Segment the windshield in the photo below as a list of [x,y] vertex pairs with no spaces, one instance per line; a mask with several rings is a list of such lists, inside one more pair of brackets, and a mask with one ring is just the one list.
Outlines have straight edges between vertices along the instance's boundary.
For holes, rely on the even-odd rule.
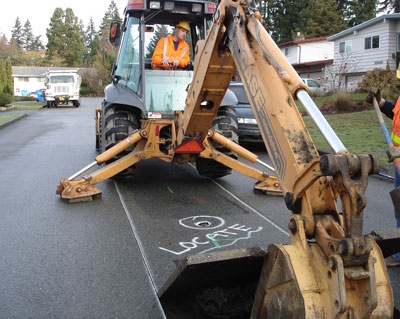
[[[144,25],[138,17],[130,16],[125,23],[122,41],[114,72],[114,77],[118,82],[118,84],[124,86],[141,98],[144,104],[149,116],[159,116],[159,113],[166,114],[173,114],[174,111],[184,109],[188,86],[190,85],[193,77],[193,59],[192,48],[190,51],[190,63],[185,69],[163,70],[152,68],[151,59],[156,45],[161,37],[165,37],[174,32],[174,25],[164,24]],[[193,25],[185,40],[191,48],[196,39],[201,38],[205,33],[203,24]]]
[[127,22],[126,31],[122,40],[122,43],[114,75],[119,79],[119,84],[127,87],[140,96],[142,95],[141,84],[141,69],[142,71],[140,55],[140,26],[138,18],[130,17]]
[[51,76],[49,82],[53,84],[68,83],[74,83],[74,77],[69,75],[60,75],[56,76]]

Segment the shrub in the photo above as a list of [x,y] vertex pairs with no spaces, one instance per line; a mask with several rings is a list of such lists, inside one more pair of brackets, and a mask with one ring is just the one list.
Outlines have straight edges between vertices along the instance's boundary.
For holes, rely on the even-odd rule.
[[334,102],[335,109],[340,112],[346,112],[350,111],[353,107],[353,103],[351,95],[346,91],[338,91],[337,94],[336,98]]
[[81,87],[80,90],[80,95],[83,96],[89,96],[93,93],[91,89],[88,87]]
[[373,91],[376,92],[379,88],[381,91],[381,95],[389,99],[394,99],[398,95],[398,91],[397,87],[398,87],[400,83],[396,76],[396,71],[387,69],[383,69],[375,68],[364,75],[361,82],[360,81],[358,85],[359,89],[365,92]]
[[12,95],[7,93],[0,93],[0,106],[5,106],[11,103],[13,99]]

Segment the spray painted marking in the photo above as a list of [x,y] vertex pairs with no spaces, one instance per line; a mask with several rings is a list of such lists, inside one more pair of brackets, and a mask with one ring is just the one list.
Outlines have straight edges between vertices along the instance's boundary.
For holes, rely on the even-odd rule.
[[208,231],[213,228],[214,232],[209,232],[203,236],[206,238],[197,236],[188,241],[184,241],[178,242],[178,248],[173,250],[162,247],[158,248],[162,250],[176,255],[180,255],[195,249],[201,249],[200,253],[205,253],[214,250],[233,245],[240,240],[250,239],[253,233],[259,232],[264,228],[260,227],[254,228],[243,225],[236,224],[220,229],[216,230],[217,228],[221,228],[225,225],[225,221],[221,218],[216,216],[201,215],[199,216],[192,216],[179,220],[179,224],[184,227],[201,231]]
[[178,221],[181,226],[193,229],[203,230],[206,228],[207,230],[212,229],[214,229],[224,225],[226,223],[225,222],[222,218],[214,216],[205,215],[201,215],[199,216],[195,216],[184,218]]

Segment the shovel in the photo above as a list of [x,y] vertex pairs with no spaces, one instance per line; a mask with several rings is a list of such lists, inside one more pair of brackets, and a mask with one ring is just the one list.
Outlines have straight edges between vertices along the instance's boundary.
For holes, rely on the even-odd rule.
[[[377,114],[380,124],[382,130],[387,144],[389,148],[393,148],[393,144],[391,138],[379,107],[379,105],[375,97],[373,97],[373,104]],[[391,198],[393,203],[397,220],[400,220],[400,187],[398,187],[393,190],[390,193]],[[393,163],[398,174],[400,175],[400,159],[396,157],[393,161]]]

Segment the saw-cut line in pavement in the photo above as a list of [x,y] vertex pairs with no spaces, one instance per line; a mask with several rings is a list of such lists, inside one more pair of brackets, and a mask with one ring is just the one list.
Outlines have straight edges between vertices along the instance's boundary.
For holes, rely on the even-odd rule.
[[133,234],[137,243],[139,249],[142,256],[143,261],[147,274],[156,297],[157,303],[161,312],[162,312],[164,318],[167,319],[162,306],[159,299],[158,290],[156,286],[155,282],[150,269],[150,265],[145,253],[145,251],[142,243],[139,237],[139,235],[134,224],[133,218],[132,217],[127,207],[116,181],[114,180],[114,184],[118,195],[131,228]]
[[[270,219],[243,201],[227,189],[217,182],[215,180],[211,179],[212,182],[219,187],[225,192],[236,200],[240,203],[245,206],[249,209],[254,213],[269,223],[274,227],[283,233],[288,236],[290,236],[288,232]],[[196,169],[196,167],[191,163],[188,164],[193,168]]]
[[245,206],[260,217],[269,223],[274,227],[286,235],[289,236],[289,233],[281,227],[272,221],[272,220],[265,216],[261,213],[239,198],[227,189],[220,184],[214,180],[211,180],[214,184],[221,188],[221,189],[232,197],[243,205]]

